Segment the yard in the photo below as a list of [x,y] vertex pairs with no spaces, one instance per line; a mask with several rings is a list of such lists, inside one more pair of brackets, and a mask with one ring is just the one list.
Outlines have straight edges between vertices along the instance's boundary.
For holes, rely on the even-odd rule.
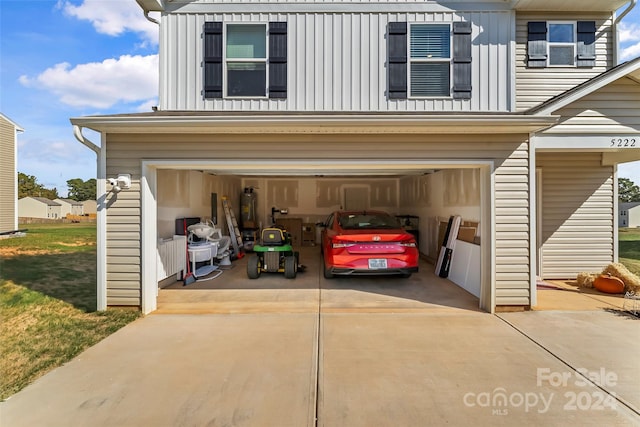
[[619,230],[619,261],[627,267],[630,271],[639,276],[640,276],[640,228],[625,228]]
[[[94,224],[58,224],[54,225],[30,225],[26,237],[0,240],[0,336],[2,341],[0,345],[0,399],[7,398],[52,369],[66,362],[115,331],[139,317],[139,312],[131,309],[110,309],[105,312],[96,312],[96,230]],[[621,229],[619,235],[620,262],[636,275],[640,275],[640,229]]]
[[26,237],[0,240],[0,334],[0,346],[0,399],[6,399],[45,373],[69,360],[123,326],[140,316],[136,310],[111,309],[105,312],[96,312],[96,224],[56,224],[52,225],[29,225]]

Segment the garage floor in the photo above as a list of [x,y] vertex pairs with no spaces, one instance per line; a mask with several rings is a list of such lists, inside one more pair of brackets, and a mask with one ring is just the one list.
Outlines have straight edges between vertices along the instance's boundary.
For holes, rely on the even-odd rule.
[[305,267],[304,272],[299,272],[295,279],[286,279],[283,274],[263,274],[253,281],[247,278],[246,270],[247,256],[232,263],[232,268],[225,271],[216,279],[198,281],[186,287],[179,281],[159,291],[157,313],[209,313],[216,314],[239,313],[317,313],[319,309],[322,313],[341,312],[375,313],[412,312],[446,312],[479,311],[479,302],[477,298],[451,282],[435,275],[433,265],[421,260],[420,271],[408,279],[393,276],[381,277],[338,277],[328,280],[322,276],[320,248],[316,247],[302,247],[300,251],[300,261]]

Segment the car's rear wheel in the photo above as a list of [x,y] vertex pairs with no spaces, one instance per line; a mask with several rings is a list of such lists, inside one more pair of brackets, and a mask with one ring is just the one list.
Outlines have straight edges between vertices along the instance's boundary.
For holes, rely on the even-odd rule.
[[323,258],[323,272],[324,278],[329,279],[335,278],[334,277],[334,275],[329,268],[327,268]]
[[248,260],[247,267],[247,274],[250,279],[256,279],[260,277],[261,271],[261,267],[260,256],[253,254],[255,255],[250,256]]
[[297,271],[297,260],[295,256],[286,256],[284,260],[284,272],[285,278],[290,279],[292,279],[296,277]]

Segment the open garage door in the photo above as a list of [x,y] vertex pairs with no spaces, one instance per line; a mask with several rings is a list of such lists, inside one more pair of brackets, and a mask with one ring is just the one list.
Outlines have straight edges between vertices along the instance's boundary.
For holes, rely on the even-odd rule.
[[[286,208],[288,218],[296,218],[305,227],[323,221],[329,212],[344,208],[352,197],[365,204],[365,208],[385,210],[395,215],[415,217],[411,225],[418,236],[421,255],[427,261],[426,268],[432,268],[440,249],[441,225],[451,215],[460,215],[467,221],[480,227],[457,246],[459,250],[454,252],[454,267],[450,278],[453,282],[478,298],[478,306],[490,311],[491,290],[490,283],[489,244],[483,251],[482,240],[488,241],[490,226],[491,165],[487,162],[417,161],[340,161],[324,162],[303,160],[262,162],[235,159],[222,162],[180,161],[146,161],[145,176],[150,184],[150,193],[142,207],[145,212],[155,210],[156,228],[147,230],[158,238],[164,238],[173,233],[177,216],[223,219],[221,207],[213,211],[210,201],[212,192],[218,199],[225,195],[237,213],[240,205],[239,199],[244,189],[250,187],[257,193],[257,215],[260,226],[270,225],[272,208]],[[157,287],[150,283],[145,285],[153,288],[153,300],[157,293]],[[226,229],[226,224],[220,224],[222,229]]]

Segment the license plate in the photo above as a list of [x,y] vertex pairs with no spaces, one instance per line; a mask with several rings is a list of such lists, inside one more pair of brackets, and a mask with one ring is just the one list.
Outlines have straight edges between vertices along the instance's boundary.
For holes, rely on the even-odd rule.
[[369,259],[368,261],[369,269],[386,269],[387,267],[387,260],[385,259]]

